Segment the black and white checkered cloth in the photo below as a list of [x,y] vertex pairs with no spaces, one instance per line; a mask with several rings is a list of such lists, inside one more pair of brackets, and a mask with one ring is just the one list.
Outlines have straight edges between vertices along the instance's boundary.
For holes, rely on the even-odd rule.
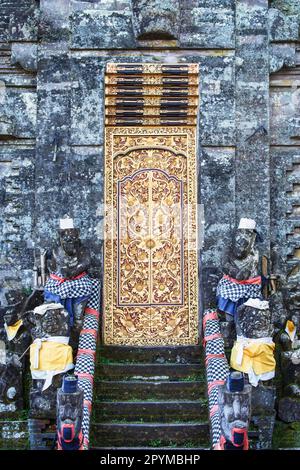
[[[90,278],[86,281],[84,277],[78,280],[68,281],[77,283],[83,279],[86,287],[89,286],[90,291],[88,303],[85,312],[83,327],[80,336],[75,368],[75,374],[79,375],[78,385],[84,392],[83,420],[82,427],[83,437],[84,439],[83,446],[86,451],[89,447],[89,441],[90,419],[92,409],[93,389],[93,382],[95,369],[96,351],[99,320],[100,296],[100,284],[98,280]],[[87,295],[85,290],[85,293],[81,293],[76,295]],[[77,284],[74,289],[78,292],[77,288],[79,284]],[[75,297],[74,295],[70,297]]]
[[239,284],[231,281],[223,277],[219,282],[217,286],[217,297],[220,296],[226,299],[230,299],[231,301],[236,302],[242,298],[246,299],[245,301],[250,298],[262,298],[261,288],[261,284]]
[[208,398],[210,418],[210,422],[212,445],[213,448],[219,443],[221,435],[220,419],[219,415],[218,398],[218,387],[222,385],[226,380],[229,374],[229,368],[224,349],[224,341],[221,335],[218,317],[216,312],[213,310],[208,310],[204,312],[203,321],[204,342],[206,362],[206,372],[208,392]]
[[[87,274],[82,277],[78,279],[68,279],[63,282],[49,277],[45,285],[45,290],[57,295],[64,299],[67,298],[73,298],[92,295],[94,290],[94,286],[93,279]],[[63,276],[59,272],[55,272],[54,275],[59,277],[63,279]]]

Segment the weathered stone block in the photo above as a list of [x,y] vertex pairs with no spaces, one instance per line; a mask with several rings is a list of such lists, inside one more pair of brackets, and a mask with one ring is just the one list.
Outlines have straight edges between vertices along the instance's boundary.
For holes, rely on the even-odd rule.
[[36,103],[36,94],[33,89],[28,89],[4,87],[2,85],[1,90],[3,106],[0,121],[0,132],[3,135],[10,135],[10,136],[31,138],[35,136],[36,124],[36,114],[37,110]]
[[199,125],[200,141],[203,146],[208,145],[223,146],[234,145],[235,139],[235,111],[234,88],[234,58],[230,56],[226,57],[211,56],[201,58],[200,67],[200,92]]
[[8,39],[12,41],[36,41],[38,36],[38,31],[39,11],[38,7],[37,2],[33,0],[23,2],[17,7],[11,8],[9,18]]
[[270,56],[269,60],[270,68],[270,74],[278,71],[284,67],[294,67],[296,64],[296,51],[294,45],[286,44],[272,44],[270,48]]
[[72,64],[72,73],[76,80],[73,86],[71,96],[71,143],[74,145],[103,145],[104,119],[104,65],[96,58],[85,58],[84,60],[80,59],[73,59]]
[[252,411],[253,415],[259,415],[274,414],[274,408],[276,395],[276,391],[275,387],[271,386],[266,386],[261,383],[259,383],[257,387],[252,387],[252,397],[251,401],[252,405]]
[[11,47],[11,62],[13,65],[17,64],[21,66],[24,70],[29,71],[37,71],[37,44],[23,44],[13,43]]
[[234,2],[221,2],[223,1],[209,2],[197,1],[195,2],[188,2],[181,7],[181,26],[180,43],[182,47],[224,48],[234,48]]
[[204,244],[201,256],[202,280],[205,308],[209,306],[215,307],[215,292],[217,283],[222,275],[221,271],[222,257],[225,247],[229,245],[231,241],[231,236],[234,224],[235,177],[234,172],[235,158],[234,149],[210,148],[203,148],[201,153],[200,162],[200,173],[201,177],[200,196],[201,201],[204,206],[204,217],[205,221],[204,236]]
[[39,37],[45,42],[54,41],[58,41],[67,40],[69,36],[69,26],[70,4],[70,0],[40,0],[40,8],[39,29],[38,27]]
[[278,409],[278,415],[281,420],[285,422],[290,423],[297,421],[300,421],[300,398],[285,397],[281,399],[280,398]]
[[72,33],[71,42],[73,48],[84,49],[84,48],[95,49],[120,49],[132,48],[136,44],[133,33],[131,13],[130,11],[119,12],[119,11],[86,10],[73,12],[70,18],[71,28]]
[[300,136],[300,120],[299,116],[300,96],[299,88],[295,87],[272,88],[270,94],[270,134],[271,144],[276,145],[293,145],[295,142],[294,137]]
[[178,39],[180,27],[180,4],[179,0],[132,0],[133,20],[133,25],[135,33],[135,37],[139,39]]
[[268,13],[269,17],[269,37],[271,41],[297,41],[299,36],[299,29],[298,18],[296,15],[290,16],[286,16],[278,10],[274,8],[270,8]]

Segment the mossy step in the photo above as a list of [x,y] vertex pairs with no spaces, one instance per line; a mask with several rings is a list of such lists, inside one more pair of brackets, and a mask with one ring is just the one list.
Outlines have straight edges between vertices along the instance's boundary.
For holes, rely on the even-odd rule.
[[186,422],[203,421],[208,419],[208,410],[206,401],[196,400],[192,401],[151,401],[126,402],[122,401],[114,402],[96,401],[93,405],[94,420],[97,422],[109,422],[117,420],[124,420],[128,422],[156,422],[158,421],[163,423],[168,422]]
[[19,449],[29,449],[29,437],[27,420],[16,420],[18,421],[10,420],[4,420],[0,422],[0,450]]
[[97,365],[97,378],[103,378],[106,380],[114,380],[118,379],[127,380],[140,380],[152,378],[152,380],[172,380],[179,379],[184,380],[204,378],[205,373],[203,367],[199,364],[176,364],[172,363],[166,364],[126,364],[122,363],[110,364],[100,364]]
[[206,381],[197,381],[193,380],[189,381],[123,381],[109,381],[96,379],[94,386],[94,397],[96,398],[125,401],[130,400],[165,399],[184,399],[191,400],[206,396]]
[[207,423],[186,423],[174,424],[150,423],[136,424],[120,423],[116,424],[104,423],[97,423],[91,425],[91,446],[128,447],[132,446],[137,447],[142,446],[151,447],[177,445],[185,446],[188,442],[190,446],[209,447],[209,428]]
[[295,448],[295,449],[300,447],[300,422],[286,423],[283,422],[276,419],[273,434],[273,442],[272,449],[291,449]]
[[198,363],[202,361],[203,354],[203,350],[201,346],[181,346],[159,347],[139,347],[117,346],[101,346],[98,351],[98,358],[102,361],[113,361],[117,362],[119,361],[133,363],[135,362],[140,363]]

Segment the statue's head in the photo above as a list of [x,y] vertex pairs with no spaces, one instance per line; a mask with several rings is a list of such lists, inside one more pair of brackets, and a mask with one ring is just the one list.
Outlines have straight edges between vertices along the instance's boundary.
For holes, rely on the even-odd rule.
[[256,234],[252,231],[243,229],[239,229],[236,233],[234,243],[234,254],[237,258],[241,259],[245,257],[250,254],[253,249],[254,243],[256,238]]
[[70,256],[75,256],[79,247],[81,243],[80,239],[79,237],[80,233],[79,229],[74,228],[72,229],[60,229],[59,232],[59,236],[60,244],[66,254]]
[[17,290],[15,291],[12,290],[5,293],[5,302],[0,307],[0,316],[8,326],[10,326],[16,323],[18,319],[18,313],[21,313],[23,303],[25,299],[25,294]]
[[5,322],[7,326],[11,326],[15,324],[18,320],[18,312],[20,311],[21,307],[21,303],[15,305],[6,307],[5,310],[3,318],[4,318],[4,322]]
[[253,249],[256,238],[256,232],[255,230],[256,224],[254,220],[245,218],[241,218],[238,228],[235,235],[233,250],[235,256],[241,259],[245,257],[250,254]]
[[55,303],[45,303],[34,309],[34,322],[36,326],[35,331],[37,331],[39,335],[44,336],[68,336],[69,332],[68,319],[68,313],[61,304]]
[[220,418],[221,434],[225,439],[227,443],[231,444],[235,447],[244,448],[248,445],[247,432],[250,418],[251,408],[251,385],[244,385],[244,378],[242,373],[237,371],[230,372],[230,374],[225,385],[218,388],[218,393],[219,414]]
[[79,229],[74,227],[74,223],[72,219],[67,216],[63,219],[60,219],[60,227],[58,231],[59,236],[60,244],[65,253],[70,256],[75,256],[79,247],[81,242],[79,237],[80,233]]
[[237,321],[236,328],[238,336],[243,336],[247,338],[258,338],[269,337],[273,335],[273,329],[274,327],[271,320],[271,313],[269,307],[269,302],[258,299],[248,299],[248,301],[242,305],[237,309]]

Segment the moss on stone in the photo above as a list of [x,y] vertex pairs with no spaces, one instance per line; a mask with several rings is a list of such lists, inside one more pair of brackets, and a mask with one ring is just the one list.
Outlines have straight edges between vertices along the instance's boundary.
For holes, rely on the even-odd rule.
[[273,434],[273,449],[288,448],[300,448],[300,422],[289,423],[285,423],[281,421],[276,421]]

